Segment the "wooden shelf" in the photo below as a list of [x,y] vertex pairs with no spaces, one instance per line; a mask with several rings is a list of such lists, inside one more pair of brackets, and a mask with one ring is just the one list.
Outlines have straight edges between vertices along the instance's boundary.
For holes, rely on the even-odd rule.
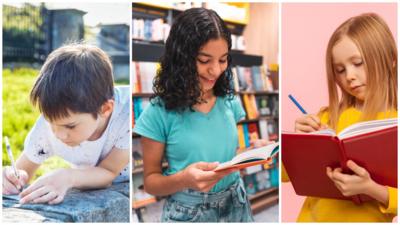
[[249,195],[249,201],[252,201],[266,195],[268,195],[268,194],[278,190],[278,188],[274,187],[270,188],[269,188],[265,190],[258,192],[257,193],[253,195]]
[[[146,41],[133,41],[132,44],[132,61],[160,62],[159,61],[164,52],[164,44],[158,43],[154,43]],[[230,54],[232,58],[232,66],[243,66],[247,67],[256,66],[262,66],[262,56],[256,55],[245,54],[241,51],[231,50]]]
[[165,44],[163,40],[156,41],[152,40],[149,40],[137,38],[132,38],[132,42],[142,43],[155,44],[163,45]]
[[275,116],[260,116],[260,117],[253,119],[247,119],[239,121],[238,124],[248,123],[253,122],[258,122],[260,120],[270,120],[279,119],[279,117]]
[[258,193],[260,194],[255,197],[252,197],[250,201],[251,201],[251,209],[254,214],[259,212],[270,206],[279,202],[279,199],[278,188],[272,188],[265,191],[266,192]]
[[132,97],[150,97],[155,94],[151,93],[132,93]]

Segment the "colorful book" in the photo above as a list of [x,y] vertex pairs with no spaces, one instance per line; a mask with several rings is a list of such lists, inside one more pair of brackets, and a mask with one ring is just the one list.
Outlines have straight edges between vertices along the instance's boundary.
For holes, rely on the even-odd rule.
[[259,115],[257,107],[255,100],[255,96],[254,95],[244,94],[243,97],[244,108],[245,108],[247,114],[247,118],[250,119],[254,119],[258,118]]
[[239,145],[239,149],[244,149],[246,148],[245,139],[244,133],[243,126],[244,125],[240,124],[236,127],[238,127],[238,137]]
[[250,147],[250,138],[247,124],[243,124],[242,127],[243,125],[244,136],[245,144],[246,148]]
[[257,123],[248,123],[248,127],[249,137],[250,140],[255,140],[260,139],[259,135],[259,131],[257,125]]
[[253,116],[254,118],[258,118],[259,116],[258,106],[257,105],[255,95],[251,94],[253,95],[249,95],[249,98],[251,106],[253,112]]

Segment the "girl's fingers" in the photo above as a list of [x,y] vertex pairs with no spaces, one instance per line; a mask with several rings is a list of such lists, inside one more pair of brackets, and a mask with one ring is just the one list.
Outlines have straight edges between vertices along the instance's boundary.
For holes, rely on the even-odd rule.
[[309,119],[310,117],[314,122],[314,123],[318,125],[319,129],[321,126],[321,122],[319,117],[315,115],[309,115]]
[[218,162],[209,163],[207,162],[199,162],[194,164],[197,164],[194,166],[198,169],[205,171],[211,171],[215,169],[219,164]]
[[323,128],[323,127],[321,124],[321,122],[318,116],[311,114],[309,114],[297,119],[295,123],[295,128],[296,132],[303,132],[307,133],[310,132],[317,131]]
[[307,133],[317,131],[317,130],[310,126],[301,124],[297,124],[296,127],[296,132]]
[[315,118],[314,118],[310,116],[311,117],[307,117],[306,122],[305,124],[311,127],[315,130],[319,130],[320,128],[320,123],[315,120]]
[[349,176],[350,175],[344,174],[342,173],[342,169],[340,168],[335,168],[332,173],[332,179],[338,182],[343,183],[344,183],[348,180]]
[[352,170],[353,172],[359,176],[364,177],[368,176],[369,174],[364,168],[357,165],[354,161],[350,160],[348,160],[347,163],[348,168]]
[[331,168],[329,167],[326,168],[326,173],[328,177],[332,180],[333,180],[333,172]]

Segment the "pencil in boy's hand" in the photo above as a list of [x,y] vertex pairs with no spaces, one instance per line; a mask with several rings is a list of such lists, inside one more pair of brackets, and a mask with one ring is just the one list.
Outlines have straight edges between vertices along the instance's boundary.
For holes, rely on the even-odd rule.
[[292,101],[298,108],[303,114],[307,114],[307,113],[304,109],[297,101],[293,96],[289,94],[288,96]]
[[11,149],[11,148],[8,137],[6,135],[5,138],[5,143],[8,156],[11,162],[12,168],[15,175],[19,180],[19,174],[15,166],[15,164]]

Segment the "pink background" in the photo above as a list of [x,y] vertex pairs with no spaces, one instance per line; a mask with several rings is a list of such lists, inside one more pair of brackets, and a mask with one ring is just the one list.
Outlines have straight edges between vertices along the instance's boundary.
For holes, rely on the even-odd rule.
[[[281,69],[282,93],[281,101],[282,107],[282,131],[293,131],[295,119],[301,115],[301,113],[288,98],[288,94],[292,94],[300,103],[308,113],[317,113],[322,106],[326,106],[328,102],[328,95],[325,74],[325,50],[329,39],[334,30],[343,22],[347,19],[353,16],[368,12],[374,12],[380,15],[388,24],[392,31],[394,36],[397,37],[397,3],[282,3],[282,21],[281,25],[282,55]],[[303,202],[304,198],[296,195],[290,183],[284,183],[282,186],[282,197],[281,201],[282,207],[282,222],[292,222],[296,220]]]

